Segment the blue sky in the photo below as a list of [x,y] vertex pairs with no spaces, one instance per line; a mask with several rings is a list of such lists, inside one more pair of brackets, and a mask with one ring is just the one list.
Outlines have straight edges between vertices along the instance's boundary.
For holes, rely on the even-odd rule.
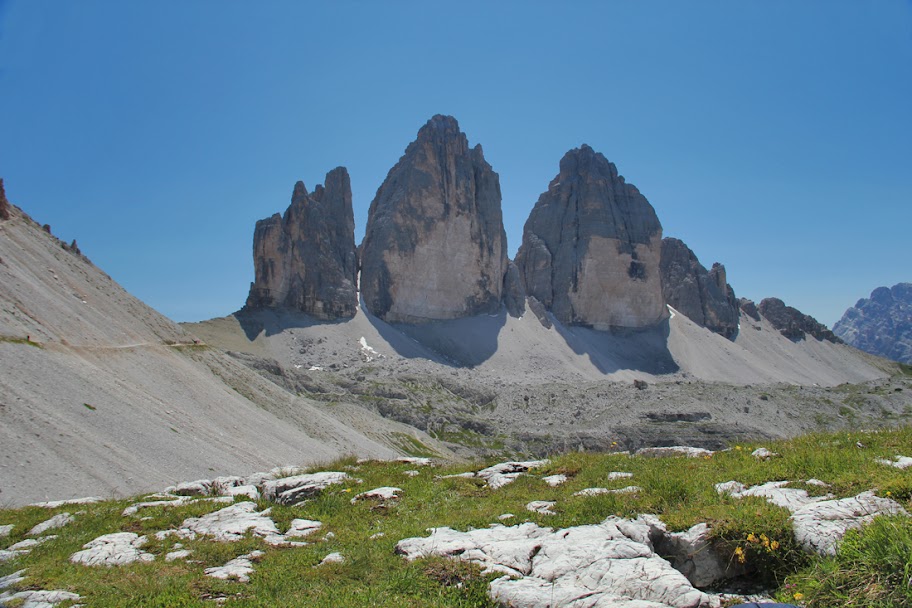
[[452,114],[500,175],[510,254],[520,245],[523,223],[567,150],[586,142],[606,155],[654,205],[667,235],[683,239],[706,266],[721,260],[738,295],[757,300],[774,295],[829,324],[877,286],[912,280],[909,228],[912,223],[912,1],[891,0],[540,2],[310,2],[0,0],[0,170],[10,199],[67,241],[76,238],[85,253],[128,290],[175,320],[197,320],[231,313],[243,305],[253,273],[252,236],[255,221],[287,208],[295,180],[302,179],[311,191],[334,166],[347,166],[352,178],[357,243],[362,239],[369,204],[382,180],[426,120],[435,113]]

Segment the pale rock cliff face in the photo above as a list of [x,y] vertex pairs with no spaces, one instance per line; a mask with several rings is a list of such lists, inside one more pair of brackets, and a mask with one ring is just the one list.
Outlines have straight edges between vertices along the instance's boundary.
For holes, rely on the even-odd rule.
[[731,340],[737,335],[739,318],[739,303],[731,286],[727,284],[725,268],[716,262],[708,272],[690,248],[680,240],[666,237],[662,242],[660,265],[664,297],[667,303],[696,323]]
[[898,283],[891,288],[879,287],[872,292],[870,298],[863,298],[845,312],[843,316],[833,327],[834,333],[851,345],[864,351],[912,365],[912,283]]
[[358,261],[354,240],[354,222],[349,174],[343,166],[326,174],[325,186],[317,186],[310,195],[301,181],[296,183],[290,204],[283,217],[278,214],[257,222],[254,234],[254,254],[255,276],[247,302],[247,309],[282,308],[300,311],[323,320],[330,320],[353,317],[357,309],[356,285]]
[[485,160],[480,145],[470,149],[466,138],[453,117],[437,115],[425,124],[380,187],[370,207],[362,253],[361,289],[366,307],[373,314],[389,322],[420,323],[433,320],[452,319],[499,311],[501,304],[508,261],[506,238],[502,220],[499,177]]
[[527,294],[537,299],[563,323],[585,325],[597,329],[649,327],[667,319],[668,313],[663,294],[659,268],[662,236],[662,228],[653,208],[642,194],[619,175],[614,164],[588,146],[584,145],[567,153],[560,162],[560,171],[540,197],[524,227],[523,241],[516,260]]

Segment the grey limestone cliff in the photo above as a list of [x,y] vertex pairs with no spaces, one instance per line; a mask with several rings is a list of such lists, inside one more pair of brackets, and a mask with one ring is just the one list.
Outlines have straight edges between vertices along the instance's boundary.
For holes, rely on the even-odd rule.
[[807,334],[819,340],[824,340],[836,343],[842,343],[841,339],[825,326],[812,317],[805,314],[793,307],[785,305],[783,301],[777,298],[766,298],[759,303],[758,312],[769,321],[782,335],[796,342],[805,339]]
[[662,228],[653,208],[642,194],[619,175],[614,164],[588,146],[584,145],[567,153],[560,162],[560,171],[535,205],[525,225],[523,239],[516,261],[527,294],[537,299],[563,323],[584,325],[598,329],[647,327],[655,325],[667,318],[668,314],[663,295],[659,268]]
[[727,284],[725,268],[716,262],[708,272],[690,248],[680,240],[666,237],[662,242],[660,267],[662,279],[663,294],[667,303],[696,323],[731,340],[737,335],[739,318],[739,303],[731,286]]
[[912,365],[912,283],[898,283],[891,288],[879,287],[872,292],[870,298],[862,298],[852,307],[848,309],[833,328],[834,333],[851,345],[864,351]]
[[362,260],[361,287],[365,305],[372,314],[391,322],[420,323],[435,320],[452,319],[497,311],[501,306],[507,262],[506,234],[503,227],[499,178],[485,159],[480,144],[470,149],[466,137],[453,117],[436,115],[425,124],[378,190],[370,207],[365,237],[361,247]]
[[0,179],[0,220],[9,220],[11,216],[10,213],[10,204],[6,197],[5,190],[3,183],[3,179]]
[[358,261],[354,240],[354,222],[349,174],[343,166],[327,173],[324,186],[317,186],[311,194],[300,180],[295,184],[291,203],[283,216],[278,214],[257,222],[254,234],[254,251],[255,279],[252,283],[246,309],[283,308],[303,312],[323,320],[330,320],[353,317],[357,309],[356,285]]

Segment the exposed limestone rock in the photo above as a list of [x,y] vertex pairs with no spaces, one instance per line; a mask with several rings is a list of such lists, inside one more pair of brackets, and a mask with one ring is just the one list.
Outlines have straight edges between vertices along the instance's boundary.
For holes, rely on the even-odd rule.
[[206,576],[224,580],[235,579],[239,582],[244,583],[249,582],[249,578],[254,570],[252,561],[266,554],[262,551],[256,550],[251,553],[239,556],[231,560],[222,566],[206,568],[205,571]]
[[567,476],[563,474],[557,474],[553,475],[542,477],[542,481],[548,485],[552,487],[556,487],[563,484],[568,480]]
[[724,554],[714,548],[710,541],[710,528],[706,523],[699,523],[686,531],[661,535],[652,534],[658,553],[668,556],[673,567],[686,576],[695,587],[705,588],[727,579],[743,574],[745,569],[737,561],[730,558],[730,554]]
[[43,543],[57,538],[57,535],[49,535],[34,539],[26,539],[10,546],[4,550],[0,550],[0,563],[8,561],[21,556],[28,555],[34,548]]
[[263,538],[270,544],[283,544],[285,540],[270,517],[268,509],[257,512],[257,505],[253,502],[241,502],[200,517],[185,519],[177,533],[178,537],[194,538],[198,535],[210,536],[216,541],[231,542],[242,540],[248,533]]
[[730,495],[734,498],[742,498],[748,496],[754,496],[764,498],[770,503],[793,512],[809,504],[825,501],[833,497],[829,495],[812,497],[803,489],[786,487],[790,482],[782,481],[769,482],[748,488],[735,481],[719,483],[715,487],[718,493]]
[[532,469],[545,466],[550,462],[547,460],[540,460],[538,461],[511,461],[497,464],[479,471],[474,475],[485,480],[488,486],[493,489],[496,489],[513,482],[517,478]]
[[248,309],[285,308],[300,311],[320,319],[329,320],[354,317],[357,307],[356,282],[358,266],[357,250],[354,243],[354,221],[349,174],[343,166],[326,174],[325,187],[319,185],[311,195],[300,180],[295,185],[290,206],[282,217],[278,214],[257,222],[254,234],[254,254],[255,276],[246,305]]
[[335,552],[327,555],[322,559],[319,565],[324,565],[336,563],[344,563],[345,559],[341,553]]
[[192,553],[192,551],[184,549],[179,549],[171,552],[168,552],[165,556],[165,561],[169,562],[188,558]]
[[289,505],[319,494],[331,485],[343,483],[351,478],[344,472],[320,472],[316,473],[300,475],[263,482],[262,493],[264,498],[273,502]]
[[12,530],[15,527],[12,523],[7,525],[0,525],[0,538],[6,537],[10,534]]
[[82,599],[78,594],[62,590],[27,590],[14,593],[6,593],[0,594],[0,605],[5,605],[10,601],[18,601],[22,603],[16,605],[20,608],[52,608],[63,602],[73,602]]
[[11,586],[19,583],[25,580],[24,574],[27,570],[23,569],[11,573],[10,575],[0,576],[0,589],[5,589]]
[[654,210],[642,194],[619,175],[614,164],[588,146],[584,145],[567,153],[560,162],[560,172],[551,182],[547,191],[541,195],[525,225],[523,240],[516,259],[527,295],[535,297],[563,323],[590,326],[600,330],[615,327],[635,328],[653,326],[667,318],[668,311],[663,297],[659,265],[661,251],[662,229]]
[[537,501],[531,501],[525,505],[526,510],[535,513],[546,515],[553,515],[557,514],[551,509],[556,505],[556,501],[548,501],[541,500]]
[[318,531],[322,527],[322,523],[314,520],[300,519],[295,519],[290,522],[289,530],[285,534],[286,537],[303,537],[308,536]]
[[694,458],[712,456],[714,452],[706,449],[687,446],[668,446],[666,447],[655,447],[643,448],[636,451],[635,455],[645,457],[666,457],[685,456]]
[[912,467],[912,458],[903,456],[896,456],[895,460],[881,459],[875,459],[875,462],[888,466],[900,469],[904,469]]
[[651,537],[663,531],[655,529],[655,517],[642,516],[635,521],[610,517],[601,524],[579,526],[556,531],[529,523],[511,527],[493,524],[490,528],[460,532],[447,528],[431,528],[429,537],[404,539],[397,544],[396,551],[411,560],[434,555],[456,557],[479,564],[488,572],[496,572],[508,575],[491,582],[490,594],[498,603],[519,608],[544,608],[548,606],[622,606],[632,608],[691,608],[719,606],[718,600],[694,588],[687,578],[654,552]]
[[739,304],[740,310],[755,321],[760,321],[761,319],[757,306],[752,300],[745,298],[739,298]]
[[778,457],[780,454],[773,452],[766,448],[760,447],[753,451],[751,455],[755,458],[759,460],[768,460],[771,458]]
[[819,340],[824,340],[836,343],[842,343],[841,339],[836,336],[833,332],[810,316],[804,314],[792,307],[786,306],[782,300],[775,298],[766,298],[759,303],[758,312],[764,317],[784,336],[796,342],[804,339],[809,334]]
[[796,539],[806,550],[824,555],[835,555],[838,544],[849,529],[859,528],[879,515],[909,515],[897,502],[890,499],[878,497],[872,492],[864,492],[853,497],[837,500],[829,500],[807,505],[793,513],[792,520]]
[[849,344],[864,351],[912,365],[912,283],[898,283],[891,288],[881,287],[874,290],[868,299],[862,298],[851,308],[847,309],[843,316],[833,327],[834,333]]
[[396,463],[397,462],[409,464],[416,466],[434,466],[432,459],[425,457],[400,457],[396,459]]
[[667,303],[696,323],[729,339],[733,339],[738,333],[739,303],[731,286],[727,284],[725,269],[721,264],[715,263],[708,272],[690,248],[680,240],[672,238],[666,238],[662,240],[660,265],[663,294]]
[[79,498],[63,500],[39,502],[31,504],[31,506],[53,509],[61,506],[72,505],[92,504],[103,501],[98,497],[82,497],[84,498]]
[[75,553],[70,557],[70,562],[90,566],[119,566],[139,561],[149,562],[154,560],[154,555],[141,550],[147,541],[147,537],[128,532],[120,532],[101,536],[83,546],[83,550]]
[[224,497],[196,498],[188,496],[175,496],[171,499],[141,502],[127,507],[121,514],[126,517],[137,514],[139,510],[152,507],[166,507],[171,508],[185,505],[191,502],[202,501],[200,502],[229,503],[233,502],[233,497]]
[[632,478],[634,474],[627,472],[609,472],[606,478],[610,481],[621,479],[625,479]]
[[529,297],[528,302],[529,308],[533,313],[544,328],[549,329],[553,326],[547,310],[541,302],[536,297]]
[[518,318],[522,316],[525,310],[525,302],[526,296],[519,270],[513,261],[509,260],[504,278],[503,296],[506,309],[511,316]]
[[436,115],[425,124],[378,190],[370,207],[365,237],[361,247],[361,292],[368,311],[389,322],[419,323],[431,320],[452,319],[493,312],[500,309],[507,265],[507,242],[502,220],[499,178],[485,160],[480,144],[471,150],[454,117]]
[[64,512],[56,515],[45,521],[33,527],[28,534],[32,536],[38,536],[49,530],[60,528],[72,522],[75,518],[68,512]]
[[399,500],[399,495],[403,490],[397,487],[384,486],[358,494],[350,500],[351,504],[355,504],[360,501],[369,500],[378,501],[382,503],[393,502]]
[[2,178],[0,178],[0,220],[9,220],[11,216],[10,211],[10,204],[6,197],[5,190]]

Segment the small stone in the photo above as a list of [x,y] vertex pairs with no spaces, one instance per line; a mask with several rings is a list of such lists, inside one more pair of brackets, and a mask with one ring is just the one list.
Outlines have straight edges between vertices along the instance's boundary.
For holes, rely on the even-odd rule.
[[557,474],[548,476],[542,478],[543,482],[552,487],[556,487],[566,482],[568,478],[563,474]]
[[557,515],[551,508],[555,506],[556,502],[552,501],[530,501],[525,507],[528,511],[545,515]]
[[376,540],[382,538],[386,536],[384,532],[379,532],[374,534],[369,537],[370,540]]
[[0,538],[3,538],[9,536],[12,530],[15,527],[12,523],[7,525],[0,525]]
[[168,562],[174,561],[180,559],[185,559],[191,555],[192,551],[184,549],[168,552],[165,557],[165,561]]
[[300,519],[295,519],[291,521],[289,529],[285,534],[286,537],[304,537],[314,533],[322,527],[322,523],[314,520]]
[[414,477],[420,475],[420,472],[416,470],[405,470],[407,471],[403,471],[403,474],[409,477]]
[[765,447],[761,447],[753,451],[751,455],[755,458],[759,460],[768,460],[771,458],[778,457],[779,454],[771,451]]
[[612,481],[621,479],[625,479],[633,477],[633,474],[628,472],[609,472],[606,478],[608,481]]
[[373,500],[383,502],[393,502],[399,499],[398,494],[404,491],[400,488],[394,487],[380,487],[369,491],[361,493],[350,500],[351,504],[355,504],[360,501],[367,500]]
[[271,501],[286,505],[294,504],[304,499],[318,495],[331,485],[340,484],[351,479],[346,472],[320,472],[316,473],[291,476],[264,482],[261,489],[264,498]]
[[329,554],[323,558],[319,565],[323,565],[337,563],[344,563],[345,559],[341,553],[335,552]]
[[881,464],[899,469],[905,469],[912,466],[912,458],[903,456],[896,456],[894,460],[882,459],[876,459],[875,462]]
[[498,520],[503,521],[507,521],[507,520],[515,518],[515,515],[511,513],[505,513],[498,516]]

